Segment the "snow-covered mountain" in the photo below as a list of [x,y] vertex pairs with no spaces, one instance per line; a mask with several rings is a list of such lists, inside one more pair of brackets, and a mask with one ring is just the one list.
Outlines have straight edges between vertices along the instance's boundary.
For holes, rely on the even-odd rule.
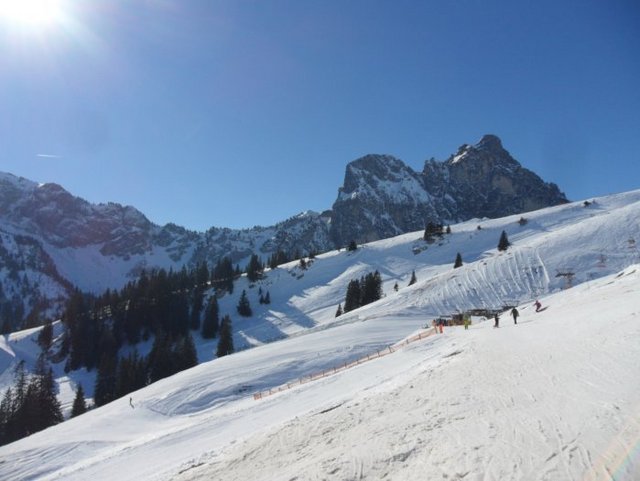
[[[355,252],[330,252],[319,256],[304,270],[294,262],[266,272],[266,278],[252,285],[243,277],[233,294],[220,299],[221,312],[233,313],[241,289],[246,289],[256,310],[252,319],[234,318],[235,341],[243,351],[204,363],[131,394],[133,404],[124,398],[0,449],[0,479],[77,480],[175,480],[448,479],[541,481],[598,480],[634,481],[639,479],[640,391],[637,374],[640,303],[640,224],[640,190],[548,208],[522,215],[452,224],[452,232],[431,245],[422,240],[422,230],[364,245]],[[515,303],[522,313],[516,326],[506,312],[498,330],[478,316],[469,330],[452,326],[437,336],[429,326],[432,318],[474,308],[496,308]],[[384,298],[335,319],[336,305],[343,300],[349,281],[375,269],[382,273]],[[34,356],[34,330],[10,335],[0,343],[1,364],[8,367],[20,356]],[[88,385],[91,373],[68,373],[55,366],[67,411],[78,376]],[[213,359],[213,341],[197,341],[200,361]],[[269,289],[273,303],[266,307],[255,302],[259,288]],[[497,252],[498,237],[504,229],[513,245],[505,252]],[[453,260],[459,251],[465,265],[453,270]],[[538,297],[546,309],[536,313],[531,304]],[[419,281],[407,287],[413,270]]]
[[87,292],[101,293],[108,288],[121,288],[125,283],[138,277],[142,269],[161,268],[178,270],[184,265],[191,267],[204,260],[211,265],[224,256],[242,264],[252,253],[257,252],[266,259],[268,255],[279,250],[287,252],[316,252],[328,250],[332,245],[328,236],[328,217],[309,211],[272,226],[240,230],[214,227],[203,233],[190,231],[174,224],[159,226],[154,224],[135,208],[112,203],[96,205],[74,196],[56,184],[40,184],[0,172],[0,309],[1,321],[13,320],[13,327],[25,316],[53,316],[74,285]]
[[351,241],[363,242],[376,240],[424,228],[426,222],[451,223],[478,217],[498,217],[567,202],[555,185],[546,183],[533,173],[521,167],[502,146],[498,137],[487,135],[475,146],[464,145],[457,154],[444,162],[427,161],[423,173],[417,173],[393,156],[369,155],[347,164],[344,183],[332,208],[321,214],[307,211],[273,226],[239,230],[213,227],[204,233],[190,231],[174,224],[156,226],[135,208],[112,203],[95,205],[73,195],[56,184],[40,184],[8,174],[0,174],[0,326],[15,327],[26,317],[30,318],[29,325],[37,325],[40,317],[55,317],[73,285],[84,291],[100,293],[108,288],[117,289],[138,276],[143,269],[192,267],[203,261],[212,266],[223,256],[229,256],[234,263],[244,264],[253,252],[265,260],[279,250],[289,255],[328,251],[346,245]]

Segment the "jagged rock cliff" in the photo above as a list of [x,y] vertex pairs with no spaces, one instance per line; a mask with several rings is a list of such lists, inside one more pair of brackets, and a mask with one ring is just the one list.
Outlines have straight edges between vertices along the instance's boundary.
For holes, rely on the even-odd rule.
[[424,226],[424,219],[438,216],[432,198],[425,188],[422,177],[398,159],[388,155],[367,155],[347,165],[344,185],[339,190],[338,198],[333,205],[333,215],[331,229],[332,238],[337,246],[344,246],[352,240],[359,242],[371,241],[419,229]]
[[555,184],[545,182],[534,173],[522,167],[502,146],[500,139],[493,135],[486,135],[475,145],[463,145],[456,154],[443,162],[428,160],[420,174],[392,156],[369,155],[352,162],[347,166],[344,184],[333,207],[332,239],[339,247],[353,240],[362,243],[424,228],[426,222],[451,223],[477,217],[499,217],[567,202],[566,198]]
[[538,209],[567,202],[566,197],[555,184],[545,182],[533,172],[521,166],[503,147],[499,138],[493,135],[486,135],[475,145],[462,145],[457,153],[442,163],[431,161],[426,162],[423,172],[426,189],[438,196],[439,204],[444,209],[441,214],[457,220],[462,220],[477,217],[499,217]]

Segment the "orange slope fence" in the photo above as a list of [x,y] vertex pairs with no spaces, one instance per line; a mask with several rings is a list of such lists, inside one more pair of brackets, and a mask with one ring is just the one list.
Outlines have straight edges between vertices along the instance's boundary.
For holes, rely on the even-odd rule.
[[351,368],[369,361],[375,359],[394,353],[409,344],[426,338],[436,333],[435,328],[418,334],[404,340],[398,343],[354,361],[337,366],[306,376],[271,389],[255,393],[253,395],[254,400],[258,400],[270,395],[278,393],[306,383],[310,382],[333,375]]

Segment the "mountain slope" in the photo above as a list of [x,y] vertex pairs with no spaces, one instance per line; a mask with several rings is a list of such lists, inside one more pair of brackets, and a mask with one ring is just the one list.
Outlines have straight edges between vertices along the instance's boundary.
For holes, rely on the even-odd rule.
[[[135,208],[112,203],[95,205],[73,195],[55,183],[40,184],[0,172],[0,256],[4,245],[31,243],[39,252],[37,261],[28,253],[12,249],[13,263],[0,264],[0,328],[4,322],[14,328],[19,326],[40,324],[42,318],[59,316],[63,302],[72,286],[98,295],[108,289],[120,289],[128,282],[138,277],[143,270],[162,268],[178,271],[184,266],[193,267],[205,261],[211,267],[225,255],[242,267],[254,252],[265,261],[273,254],[282,251],[290,258],[345,247],[350,241],[367,242],[421,229],[429,222],[451,223],[476,217],[497,217],[566,202],[566,198],[555,185],[546,183],[535,174],[521,167],[502,146],[498,137],[487,135],[476,146],[464,145],[457,155],[444,162],[428,161],[420,174],[392,156],[370,155],[349,163],[346,168],[344,183],[332,208],[321,214],[307,211],[272,226],[247,229],[212,228],[203,233],[193,232],[174,224],[156,226]],[[37,283],[24,281],[24,276],[43,278]],[[23,290],[29,290],[29,297],[16,295]]]
[[[474,326],[466,333],[461,327],[448,329],[445,335],[416,344],[398,352],[310,386],[306,385],[281,394],[263,409],[294,411],[286,418],[219,452],[215,446],[175,479],[184,480],[227,479],[446,479],[583,480],[615,479],[632,481],[640,477],[640,461],[638,454],[640,388],[633,367],[640,355],[636,340],[640,332],[637,317],[640,312],[639,265],[614,277],[543,299],[549,310],[539,314],[526,305],[517,327],[507,318],[497,331],[487,321]],[[358,383],[360,377],[366,378],[370,384]]]
[[[311,329],[323,329],[367,314],[375,305],[367,306],[338,318],[334,317],[338,303],[343,303],[349,281],[376,270],[381,273],[385,298],[379,302],[390,305],[400,315],[413,315],[418,312],[425,316],[445,315],[471,308],[498,308],[503,305],[533,299],[546,293],[566,287],[569,278],[557,274],[573,273],[573,284],[585,282],[616,272],[635,262],[640,262],[636,240],[640,238],[640,226],[635,220],[640,213],[640,190],[597,199],[587,207],[578,202],[527,213],[527,225],[519,225],[520,215],[484,221],[470,221],[452,226],[452,233],[433,244],[425,242],[420,231],[370,243],[353,252],[334,251],[318,256],[305,271],[295,261],[267,272],[264,279],[250,284],[244,276],[237,282],[233,294],[219,298],[220,315],[230,314],[233,320],[235,349],[244,349],[307,332]],[[54,367],[60,379],[69,379],[72,384],[82,381],[86,394],[92,397],[94,373],[63,373],[63,364]],[[215,350],[215,341],[204,341],[194,332],[200,362],[212,360]],[[254,313],[251,318],[240,318],[235,311],[242,290],[247,292]],[[496,249],[501,230],[506,231],[513,245],[506,253],[499,253]],[[266,306],[258,302],[260,289],[271,294],[272,303]],[[462,256],[465,265],[455,270],[451,267],[458,251]],[[412,271],[416,271],[418,283],[406,289]],[[136,347],[142,355],[151,347],[148,342]],[[397,282],[402,288],[396,293],[392,288]],[[35,365],[35,357],[26,360],[30,366]],[[7,373],[5,383],[0,382],[0,388],[11,380]],[[64,398],[64,404],[69,406],[72,399]],[[6,366],[15,365],[16,360],[6,362]]]
[[[233,320],[237,341],[258,346],[196,367],[133,393],[133,410],[125,398],[0,449],[1,479],[235,479],[416,479],[457,479],[571,480],[596,479],[635,480],[640,473],[640,460],[631,456],[639,435],[640,386],[637,382],[640,266],[635,240],[639,237],[640,191],[597,199],[588,207],[575,203],[529,213],[524,227],[517,222],[520,216],[489,220],[456,224],[440,244],[425,244],[420,231],[372,243],[353,253],[335,252],[319,256],[305,272],[291,264],[269,272],[261,285],[270,289],[273,305],[260,307],[255,318]],[[477,317],[468,333],[461,328],[446,328],[445,334],[412,343],[394,353],[256,401],[251,395],[367,357],[416,333],[435,316],[475,307],[497,307],[515,299],[522,315],[517,326],[505,315],[499,330]],[[382,273],[386,298],[337,318],[332,317],[349,280],[375,268]],[[500,231],[506,230],[513,245],[505,254],[495,251]],[[555,277],[571,269],[579,286],[564,291],[565,277]],[[221,312],[232,310],[238,296],[221,299]],[[535,314],[530,302],[539,295],[547,310]],[[452,270],[454,252],[462,252],[465,266]],[[404,287],[414,268],[419,282]],[[243,279],[237,289],[256,293]],[[276,333],[284,339],[260,345]],[[397,293],[392,289],[395,281],[403,285]]]
[[388,479],[444,478],[539,480],[605,479],[606,472],[615,473],[615,479],[632,481],[640,472],[638,458],[623,459],[640,435],[637,406],[640,398],[634,367],[640,356],[635,338],[640,332],[636,318],[639,312],[639,265],[621,274],[545,298],[546,312],[536,313],[525,305],[518,327],[506,320],[497,331],[487,321],[474,324],[469,332],[456,328],[344,372],[256,401],[244,390],[255,382],[286,382],[294,364],[317,370],[328,356],[337,364],[341,353],[364,335],[372,338],[371,348],[400,325],[406,330],[419,319],[389,317],[325,331],[259,348],[190,370],[133,394],[134,410],[124,399],[0,450],[5,462],[0,467],[4,479],[175,479],[316,479],[329,476],[335,479]]

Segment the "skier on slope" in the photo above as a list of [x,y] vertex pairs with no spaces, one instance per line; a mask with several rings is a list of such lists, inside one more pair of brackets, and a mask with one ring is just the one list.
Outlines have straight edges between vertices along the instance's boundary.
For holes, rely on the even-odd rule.
[[513,307],[511,311],[511,314],[513,318],[514,322],[514,324],[517,324],[517,319],[519,315],[519,313],[516,307]]
[[539,312],[541,308],[541,304],[539,300],[536,300],[534,304],[535,308],[536,308],[536,312]]
[[499,326],[499,315],[497,312],[494,317],[494,328],[498,328]]

